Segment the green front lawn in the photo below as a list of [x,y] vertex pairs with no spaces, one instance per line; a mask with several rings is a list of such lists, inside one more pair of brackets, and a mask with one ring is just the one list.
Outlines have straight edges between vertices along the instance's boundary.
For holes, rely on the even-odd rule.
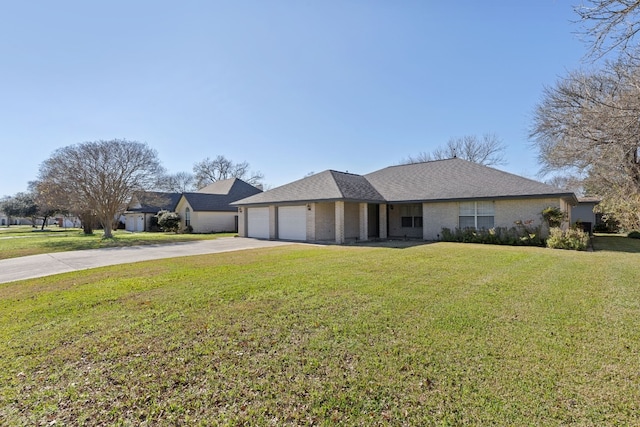
[[0,421],[10,425],[162,425],[640,425],[640,282],[639,255],[622,251],[578,252],[534,248],[438,243],[403,248],[291,246],[123,265],[0,285]]
[[78,250],[141,245],[169,243],[234,236],[234,233],[205,234],[144,233],[132,233],[121,230],[115,230],[113,239],[103,239],[103,230],[97,230],[93,235],[85,235],[80,229],[51,227],[42,231],[38,228],[33,228],[29,226],[13,226],[6,228],[0,228],[0,259],[4,259],[45,253]]

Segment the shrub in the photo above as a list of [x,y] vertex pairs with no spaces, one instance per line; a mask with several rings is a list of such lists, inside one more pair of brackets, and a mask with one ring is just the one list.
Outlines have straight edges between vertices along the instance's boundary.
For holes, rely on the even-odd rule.
[[640,239],[640,231],[635,231],[635,230],[628,233],[627,237],[636,239]]
[[546,242],[547,247],[555,249],[566,249],[583,251],[587,249],[589,242],[589,237],[587,233],[577,229],[570,229],[565,231],[557,227],[555,227],[550,229],[550,235]]
[[541,237],[541,226],[532,226],[533,220],[526,221],[516,221],[515,226],[510,228],[502,227],[497,227],[489,229],[483,229],[477,230],[474,228],[455,229],[443,228],[441,231],[442,241],[466,243],[476,243],[506,245],[544,246],[544,241]]
[[193,232],[193,228],[190,224],[182,229],[182,233],[187,234],[189,234]]
[[164,210],[158,212],[157,216],[158,220],[158,224],[164,231],[175,232],[179,231],[180,223],[180,217],[177,213]]
[[545,221],[549,226],[551,228],[555,227],[559,227],[566,218],[566,213],[562,211],[559,207],[549,206],[542,211],[542,216]]

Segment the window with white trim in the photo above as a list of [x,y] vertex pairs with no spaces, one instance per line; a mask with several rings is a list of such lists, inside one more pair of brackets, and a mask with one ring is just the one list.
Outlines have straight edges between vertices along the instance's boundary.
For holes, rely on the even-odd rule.
[[185,210],[185,226],[188,227],[190,226],[191,218],[191,212],[189,207],[186,207]]
[[477,201],[475,202],[460,202],[459,209],[459,228],[463,229],[467,228],[484,229],[489,229],[494,227],[494,203],[491,201]]

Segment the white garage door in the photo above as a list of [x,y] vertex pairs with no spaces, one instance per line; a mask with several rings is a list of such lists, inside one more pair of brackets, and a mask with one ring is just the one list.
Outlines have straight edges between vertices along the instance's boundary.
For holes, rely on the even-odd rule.
[[248,216],[248,223],[247,224],[248,228],[247,233],[248,237],[260,238],[269,239],[269,210],[268,206],[263,208],[247,208]]
[[279,239],[288,240],[295,240],[302,241],[306,240],[306,206],[302,205],[303,206],[294,206],[278,207],[278,229]]

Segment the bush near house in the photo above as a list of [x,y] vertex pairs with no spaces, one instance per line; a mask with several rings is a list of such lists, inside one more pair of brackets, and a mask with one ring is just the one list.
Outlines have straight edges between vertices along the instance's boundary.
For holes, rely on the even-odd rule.
[[547,247],[555,249],[566,249],[583,251],[586,250],[589,244],[589,235],[581,230],[574,228],[567,230],[563,230],[557,227],[555,227],[550,230],[550,235],[547,241]]
[[502,227],[498,227],[487,229],[463,228],[465,229],[456,228],[452,230],[448,228],[443,228],[441,232],[442,240],[449,242],[474,243],[520,246],[544,246],[545,242],[541,237],[541,226],[535,227],[531,225],[533,221],[529,220],[527,221],[516,221],[515,226],[510,228]]
[[162,229],[164,231],[173,232],[177,232],[180,227],[180,217],[177,213],[164,210],[160,210],[157,215],[158,220],[158,224]]
[[635,231],[635,230],[628,233],[627,237],[636,239],[640,239],[640,231]]
[[545,208],[541,213],[544,220],[549,226],[551,228],[556,227],[560,227],[561,223],[566,220],[567,216],[566,212],[564,212],[558,207],[554,206],[550,206]]

